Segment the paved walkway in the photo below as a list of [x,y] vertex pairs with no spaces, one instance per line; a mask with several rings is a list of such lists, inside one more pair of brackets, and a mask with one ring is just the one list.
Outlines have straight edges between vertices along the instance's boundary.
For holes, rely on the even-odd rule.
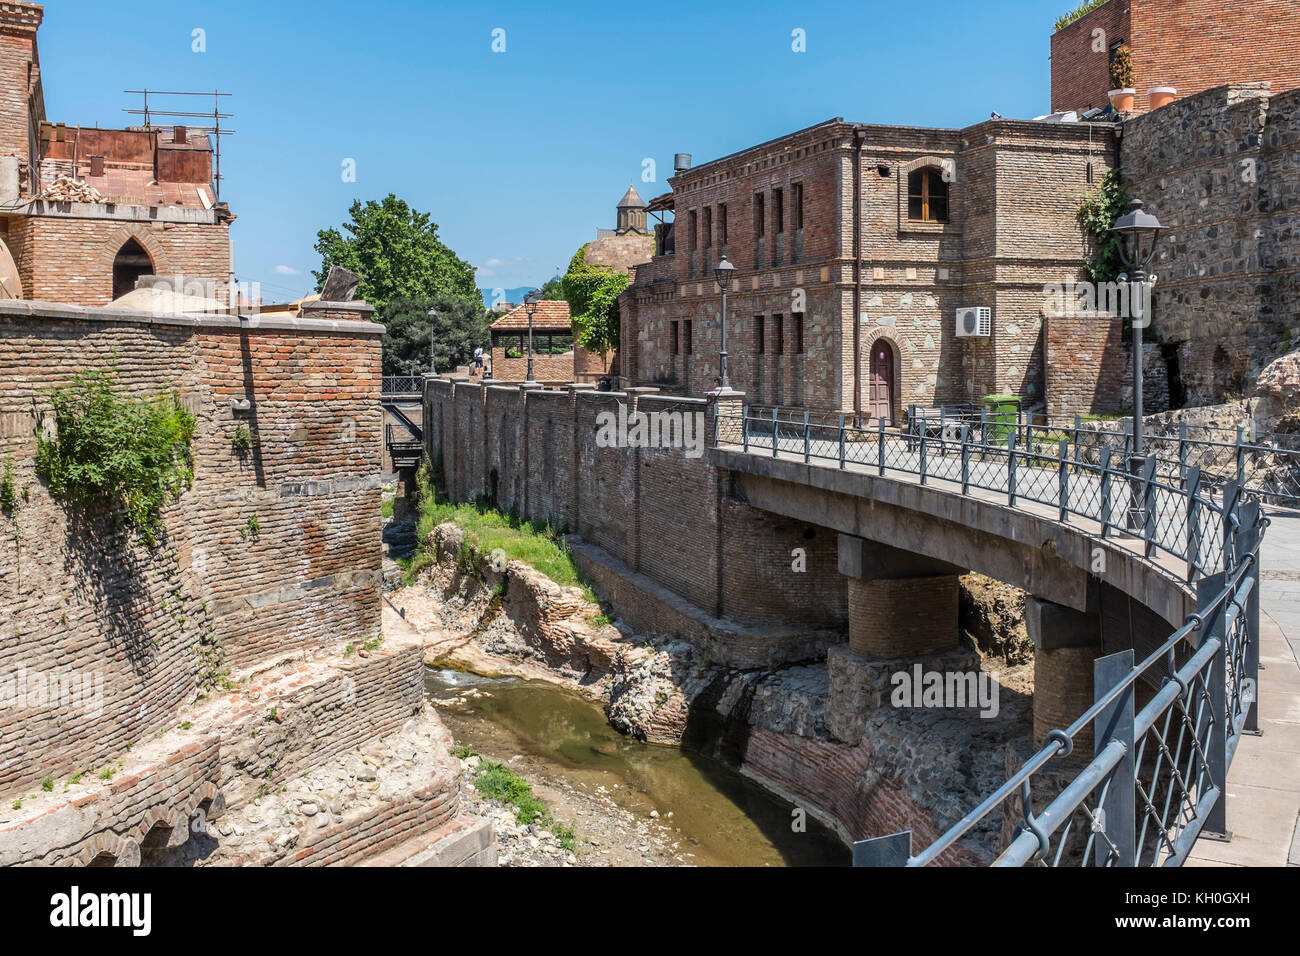
[[1199,840],[1188,861],[1188,866],[1300,866],[1300,512],[1267,508],[1271,520],[1262,549],[1261,594],[1261,671],[1259,676],[1260,724],[1262,737],[1243,736],[1228,775],[1227,820],[1234,839],[1227,843]]

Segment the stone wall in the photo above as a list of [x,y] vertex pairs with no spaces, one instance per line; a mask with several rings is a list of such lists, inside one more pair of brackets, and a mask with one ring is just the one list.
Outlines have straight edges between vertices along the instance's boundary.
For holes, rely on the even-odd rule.
[[1292,349],[1300,333],[1300,291],[1296,283],[1300,249],[1300,91],[1271,95],[1265,86],[1246,84],[1214,88],[1125,123],[1121,157],[1124,182],[1132,196],[1142,199],[1165,227],[1151,271],[1158,275],[1152,326],[1147,333],[1177,356],[1179,377],[1188,405],[1216,404],[1229,397],[1243,397],[1269,360]]
[[[0,519],[0,674],[84,677],[97,692],[95,707],[45,704],[0,708],[0,797],[30,789],[47,774],[63,777],[102,765],[170,724],[178,706],[197,691],[200,670],[246,666],[275,655],[371,638],[380,628],[380,325],[269,318],[247,322],[220,317],[185,318],[21,302],[0,304],[0,467],[10,462],[21,494],[13,512]],[[50,413],[48,390],[84,368],[112,368],[123,391],[142,398],[170,388],[197,417],[194,485],[164,511],[166,538],[154,549],[143,548],[99,520],[67,512],[33,473],[37,431]],[[231,442],[241,423],[257,438],[253,449],[241,457]],[[251,399],[250,411],[237,412],[231,399]]]

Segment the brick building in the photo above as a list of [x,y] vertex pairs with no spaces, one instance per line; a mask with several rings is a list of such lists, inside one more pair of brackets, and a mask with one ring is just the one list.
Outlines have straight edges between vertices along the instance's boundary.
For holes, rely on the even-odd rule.
[[[574,380],[575,361],[569,303],[564,301],[547,300],[538,303],[532,322],[532,339],[534,380],[542,382],[568,382]],[[490,365],[491,377],[501,381],[521,382],[526,379],[529,341],[529,318],[526,306],[518,306],[494,321],[490,327],[491,342]]]
[[[756,404],[802,405],[897,420],[907,405],[977,401],[991,392],[1010,392],[1041,401],[1043,388],[1042,324],[1045,286],[1079,278],[1087,244],[1075,217],[1081,199],[1115,161],[1115,126],[994,119],[960,130],[854,124],[835,119],[678,173],[670,181],[672,193],[650,201],[649,211],[675,218],[659,231],[655,257],[636,271],[633,284],[620,300],[622,322],[620,369],[627,384],[672,386],[692,395],[709,390],[718,371],[720,294],[712,272],[724,254],[737,268],[727,307],[730,382]],[[958,309],[988,308],[988,335],[959,336]]]
[[1056,31],[1051,37],[1051,101],[1053,111],[1106,107],[1110,80],[1110,62],[1121,43],[1130,47],[1136,90],[1135,110],[1146,110],[1150,87],[1174,86],[1182,97],[1231,82],[1271,82],[1274,93],[1300,86],[1300,61],[1294,56],[1300,41],[1300,0],[1255,0],[1250,4],[1229,5],[1220,0],[1110,0]]
[[219,297],[228,287],[230,275],[229,223],[235,218],[224,203],[216,202],[212,137],[180,126],[164,129],[152,126],[113,130],[71,126],[47,121],[36,36],[44,14],[42,6],[23,2],[0,2],[0,238],[14,262],[21,290],[6,288],[7,296],[85,305],[104,305],[130,291],[142,275],[182,276],[199,284],[205,297]]

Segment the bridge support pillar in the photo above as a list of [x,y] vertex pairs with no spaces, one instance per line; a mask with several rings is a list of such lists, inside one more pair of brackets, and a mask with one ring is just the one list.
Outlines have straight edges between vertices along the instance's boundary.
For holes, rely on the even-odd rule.
[[[1034,739],[1037,746],[1043,745],[1050,731],[1067,727],[1094,703],[1094,663],[1102,655],[1100,615],[1080,611],[1028,595],[1026,599],[1025,616],[1028,633],[1035,646],[1033,709]],[[1072,754],[1066,760],[1087,763],[1093,758],[1093,734],[1090,726],[1076,737]]]
[[958,632],[958,576],[964,571],[954,566],[842,533],[839,537],[839,571],[848,577],[849,642],[852,653],[870,659],[897,659],[943,653],[956,647]]

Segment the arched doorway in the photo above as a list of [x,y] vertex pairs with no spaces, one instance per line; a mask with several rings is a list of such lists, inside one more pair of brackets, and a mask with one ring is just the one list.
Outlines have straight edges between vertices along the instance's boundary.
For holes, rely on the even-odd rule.
[[895,371],[895,357],[893,347],[887,339],[881,338],[872,343],[870,356],[867,412],[872,420],[883,419],[888,423],[892,423],[894,403]]
[[117,299],[135,289],[138,279],[143,276],[155,274],[153,264],[147,252],[136,239],[132,238],[127,240],[116,255],[113,265],[113,299]]

